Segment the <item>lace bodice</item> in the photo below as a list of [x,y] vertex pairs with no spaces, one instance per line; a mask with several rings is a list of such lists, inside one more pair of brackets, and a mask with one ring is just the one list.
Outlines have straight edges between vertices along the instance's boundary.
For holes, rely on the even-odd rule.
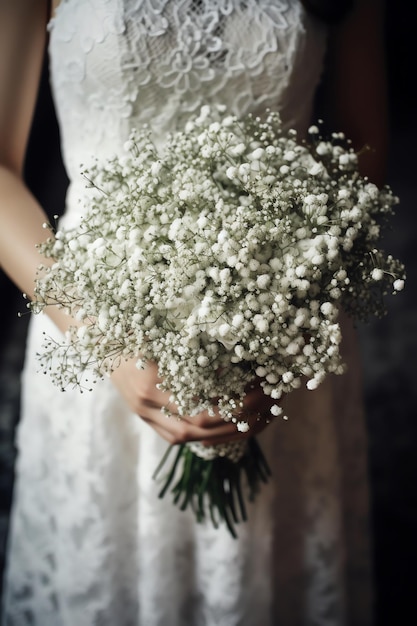
[[262,113],[266,107],[279,108],[287,125],[304,129],[309,120],[314,92],[320,76],[325,42],[325,28],[307,14],[299,0],[63,0],[50,24],[51,75],[62,135],[63,154],[70,178],[76,183],[81,168],[91,157],[114,153],[122,146],[132,127],[147,123],[153,129],[156,140],[162,142],[167,132],[182,125],[189,114],[205,103],[222,102],[235,114]]

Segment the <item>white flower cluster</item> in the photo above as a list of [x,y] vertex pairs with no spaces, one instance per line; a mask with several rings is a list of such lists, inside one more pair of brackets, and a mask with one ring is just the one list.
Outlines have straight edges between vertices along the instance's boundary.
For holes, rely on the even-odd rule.
[[76,229],[59,231],[39,250],[56,261],[37,282],[36,299],[30,304],[35,313],[54,301],[85,324],[70,331],[64,346],[50,343],[42,357],[45,369],[50,369],[53,358],[59,362],[52,372],[58,385],[81,384],[87,370],[99,377],[115,368],[121,358],[140,357],[138,365],[148,360],[157,361],[163,388],[170,389],[181,414],[193,414],[216,403],[224,419],[230,419],[237,402],[241,402],[249,382],[260,378],[264,393],[277,401],[270,412],[280,415],[279,398],[299,386],[304,378],[309,389],[315,389],[329,373],[341,373],[339,310],[343,308],[358,319],[384,312],[383,295],[403,288],[404,266],[379,248],[381,225],[398,201],[388,186],[380,189],[358,174],[357,156],[341,133],[324,140],[316,126],[310,128],[307,141],[297,139],[295,131],[284,132],[278,114],[270,111],[265,120],[250,116],[240,120],[219,108],[204,107],[181,131],[169,136],[164,149],[158,152],[147,129],[135,132],[127,144],[125,156],[94,166],[87,175],[94,184],[84,219]]

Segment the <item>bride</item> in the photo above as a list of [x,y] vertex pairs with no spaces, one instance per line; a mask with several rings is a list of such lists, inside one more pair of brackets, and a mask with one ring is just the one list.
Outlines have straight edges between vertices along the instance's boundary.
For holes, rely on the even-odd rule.
[[[372,565],[369,531],[366,444],[356,337],[349,320],[344,320],[343,356],[349,367],[347,374],[326,380],[316,391],[298,390],[284,400],[289,421],[255,421],[248,433],[238,433],[234,425],[201,413],[197,418],[168,419],[161,410],[170,395],[157,389],[157,363],[140,372],[133,361],[122,364],[109,379],[98,383],[91,393],[62,392],[39,372],[37,357],[44,334],[58,338],[74,321],[53,308],[31,320],[23,378],[22,413],[17,435],[18,455],[3,602],[3,625],[76,626],[232,626],[371,625]],[[51,7],[46,0],[0,0],[0,264],[21,290],[31,298],[39,256],[35,245],[45,239],[45,214],[26,187],[22,172],[45,44],[49,53],[52,89],[61,133],[62,154],[70,182],[62,224],[71,225],[79,219],[84,187],[81,170],[90,160],[120,152],[133,127],[147,123],[159,143],[205,103],[222,103],[239,116],[278,108],[286,125],[304,133],[314,117],[318,92],[327,127],[345,131],[358,149],[368,143],[373,149],[362,156],[361,168],[377,185],[384,181],[386,150],[386,107],[382,5],[378,0],[335,2],[320,0],[65,0]],[[272,470],[272,479],[249,509],[249,518],[234,540],[225,528],[216,529],[195,522],[191,513],[176,510],[168,499],[160,501],[151,475],[168,445],[197,440],[212,445],[257,434]],[[269,409],[263,396],[255,388],[246,398],[245,412],[267,415]]]

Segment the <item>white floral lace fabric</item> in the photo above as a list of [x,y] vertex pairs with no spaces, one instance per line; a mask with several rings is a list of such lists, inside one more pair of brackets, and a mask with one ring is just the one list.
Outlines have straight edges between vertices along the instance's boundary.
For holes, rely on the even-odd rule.
[[[46,318],[36,315],[31,324],[23,383],[22,415],[17,442],[19,452],[5,585],[3,626],[253,626],[369,626],[370,591],[366,448],[354,332],[346,321],[344,345],[350,373],[325,382],[316,392],[301,390],[287,398],[289,422],[276,421],[259,437],[274,476],[249,509],[249,521],[240,527],[237,541],[225,529],[195,524],[192,514],[176,510],[168,499],[159,500],[153,473],[168,444],[129,410],[108,380],[98,383],[93,392],[59,391],[39,371],[35,353],[42,348],[43,332],[55,336],[58,332]],[[250,111],[259,115],[268,107],[280,110],[286,124],[304,131],[309,123],[315,90],[321,73],[325,42],[325,28],[307,15],[298,0],[63,0],[49,26],[52,85],[61,131],[63,155],[70,180],[65,221],[77,220],[85,192],[81,169],[92,158],[118,153],[134,125],[150,124],[158,144],[204,103],[220,102],[239,115]]]

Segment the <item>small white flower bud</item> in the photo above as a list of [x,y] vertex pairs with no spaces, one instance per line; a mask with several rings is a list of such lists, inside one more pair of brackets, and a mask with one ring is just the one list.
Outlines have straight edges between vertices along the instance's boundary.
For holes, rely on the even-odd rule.
[[378,281],[382,280],[384,274],[382,269],[378,268],[374,268],[371,273],[371,276],[373,280]]
[[226,171],[226,176],[231,180],[233,180],[238,177],[237,176],[238,171],[236,167],[234,166],[229,166]]

